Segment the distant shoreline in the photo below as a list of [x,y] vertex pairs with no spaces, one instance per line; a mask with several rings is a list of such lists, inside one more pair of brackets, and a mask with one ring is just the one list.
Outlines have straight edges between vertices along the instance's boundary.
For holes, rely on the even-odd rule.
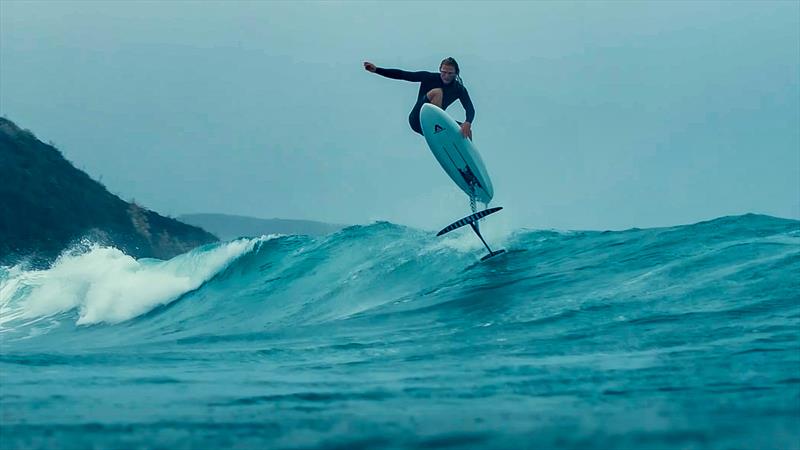
[[268,219],[237,215],[212,213],[181,214],[177,219],[183,222],[206,230],[223,240],[229,240],[241,237],[254,237],[269,234],[282,234],[318,236],[333,233],[349,225],[339,224],[332,224],[318,221],[276,218]]

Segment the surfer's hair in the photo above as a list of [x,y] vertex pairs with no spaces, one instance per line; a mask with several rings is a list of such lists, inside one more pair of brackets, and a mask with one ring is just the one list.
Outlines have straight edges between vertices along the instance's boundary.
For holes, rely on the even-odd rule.
[[457,75],[461,74],[460,73],[460,69],[458,64],[456,60],[452,57],[447,57],[440,63],[440,67],[444,65],[454,66],[456,74]]
[[440,66],[447,65],[454,67],[456,75],[455,79],[459,85],[463,86],[463,82],[460,76],[460,69],[457,61],[452,57],[447,57],[441,61]]

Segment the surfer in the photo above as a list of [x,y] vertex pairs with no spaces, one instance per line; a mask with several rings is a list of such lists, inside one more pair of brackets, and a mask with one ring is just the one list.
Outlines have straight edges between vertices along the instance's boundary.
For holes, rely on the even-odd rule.
[[396,69],[381,68],[370,62],[364,62],[364,68],[368,71],[389,78],[421,83],[416,102],[409,116],[409,124],[414,131],[422,135],[422,130],[420,122],[420,111],[424,103],[431,103],[441,108],[445,109],[456,100],[460,101],[466,112],[466,119],[464,123],[459,122],[461,134],[472,140],[471,124],[474,118],[475,110],[469,95],[459,75],[460,71],[458,64],[454,58],[448,57],[441,62],[438,73],[423,71],[412,72]]

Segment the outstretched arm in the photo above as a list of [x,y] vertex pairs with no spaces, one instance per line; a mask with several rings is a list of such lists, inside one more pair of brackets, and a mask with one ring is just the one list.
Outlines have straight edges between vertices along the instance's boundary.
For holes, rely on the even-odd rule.
[[397,69],[387,69],[378,67],[370,62],[363,62],[365,70],[381,75],[388,78],[396,79],[414,82],[421,82],[429,72],[422,71],[414,72],[405,71]]

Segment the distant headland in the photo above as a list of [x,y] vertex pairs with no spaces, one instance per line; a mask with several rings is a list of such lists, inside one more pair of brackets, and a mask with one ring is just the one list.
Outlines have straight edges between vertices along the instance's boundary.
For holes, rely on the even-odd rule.
[[78,245],[83,241],[111,245],[136,258],[147,257],[167,259],[201,245],[217,241],[217,237],[202,229],[158,214],[133,202],[126,202],[108,191],[104,186],[73,166],[56,148],[38,140],[32,132],[22,129],[6,118],[0,118],[0,263],[9,264],[23,259],[38,264],[49,263],[66,249]]
[[200,227],[213,233],[223,240],[229,240],[241,237],[255,237],[263,235],[276,234],[309,235],[313,236],[330,234],[343,228],[347,225],[334,224],[305,220],[281,219],[277,218],[265,219],[244,216],[221,214],[188,214],[177,217],[183,222]]

